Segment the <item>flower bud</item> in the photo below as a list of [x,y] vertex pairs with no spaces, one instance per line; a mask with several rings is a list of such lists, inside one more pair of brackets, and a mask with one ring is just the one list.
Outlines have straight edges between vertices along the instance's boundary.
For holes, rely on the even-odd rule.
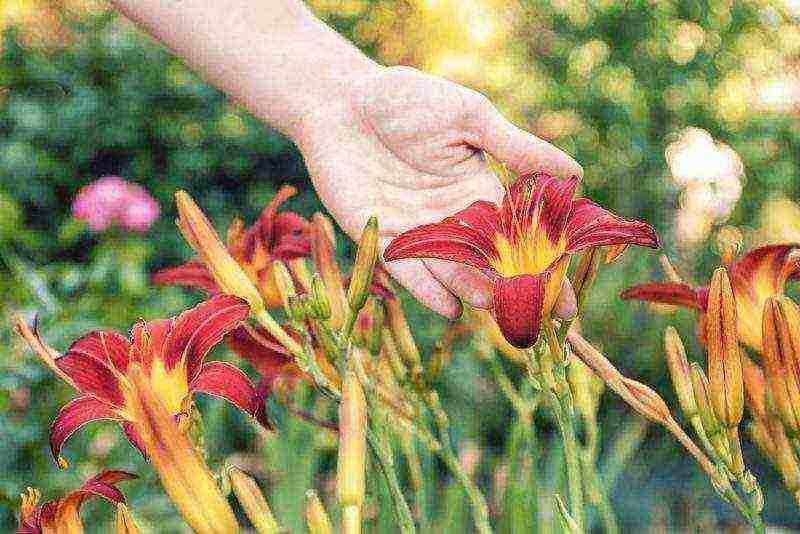
[[553,312],[556,317],[567,320],[575,318],[578,312],[577,301],[576,295],[570,280],[565,278],[563,281],[561,289],[554,305]]
[[179,228],[187,241],[199,255],[224,293],[234,295],[246,300],[255,314],[265,309],[264,302],[257,288],[238,263],[234,260],[205,216],[196,204],[186,192],[181,190],[176,193],[176,200],[179,216],[177,223]]
[[627,250],[628,246],[627,244],[621,244],[619,245],[613,245],[608,247],[606,252],[605,261],[606,265],[614,262],[621,257],[623,253]]
[[312,218],[313,229],[312,252],[312,257],[326,289],[331,311],[330,321],[332,328],[337,329],[341,328],[346,312],[346,298],[340,270],[335,258],[335,235],[332,224],[329,219],[320,213],[316,213]]
[[586,299],[587,298],[594,283],[599,267],[601,259],[601,253],[597,247],[593,247],[586,250],[582,255],[574,273],[571,278],[571,282],[576,296],[576,304],[578,311],[582,310]]
[[230,466],[226,473],[231,487],[236,497],[256,531],[260,534],[277,534],[280,529],[263,494],[254,479],[235,466]]
[[284,309],[289,315],[290,311],[290,300],[297,296],[295,285],[291,274],[285,264],[279,260],[275,260],[272,265],[273,275],[284,306]]
[[671,415],[668,407],[661,397],[649,387],[639,382],[626,377],[621,377],[626,387],[631,393],[641,404],[643,409],[642,414],[656,423],[663,424],[671,419]]
[[676,329],[672,327],[668,327],[665,332],[664,343],[667,363],[674,388],[682,410],[687,419],[691,419],[697,412],[693,389],[690,376],[690,368],[682,341]]
[[399,299],[387,299],[385,304],[389,326],[400,353],[403,359],[412,370],[417,369],[421,367],[421,357],[417,346],[403,310]]
[[301,295],[293,295],[288,298],[287,307],[286,311],[288,316],[292,321],[301,322],[305,320],[307,316],[312,315],[312,310],[313,306],[310,301],[307,294]]
[[798,463],[797,457],[789,440],[779,419],[772,417],[766,423],[773,446],[775,464],[781,474],[785,485],[792,493],[796,493],[800,488],[800,467]]
[[349,305],[352,312],[357,313],[363,306],[368,295],[368,291],[371,284],[375,265],[378,257],[379,239],[379,230],[377,218],[373,216],[368,221],[363,231],[359,244],[348,290],[347,296]]
[[790,439],[797,438],[800,434],[800,390],[798,386],[797,371],[800,360],[800,310],[788,297],[770,297],[764,307],[763,322],[764,360],[766,381],[771,393],[777,413],[781,420]]
[[567,366],[567,378],[572,394],[575,406],[585,421],[593,420],[597,412],[599,397],[594,386],[595,376],[591,370],[584,362],[576,358]]
[[377,356],[380,352],[382,344],[382,332],[384,324],[384,308],[380,299],[374,296],[369,296],[366,303],[358,314],[356,326],[355,337],[357,344],[363,346],[373,355]]
[[[360,526],[360,510],[363,505],[365,492],[366,454],[366,429],[367,425],[366,402],[362,387],[353,369],[347,369],[343,378],[342,395],[339,407],[339,442],[337,476],[337,491],[339,502],[344,510],[349,510],[344,519]],[[348,533],[359,530],[346,530]]]
[[737,335],[737,320],[736,305],[733,292],[726,268],[718,268],[715,272],[709,289],[706,330],[706,341],[708,350],[709,394],[712,408],[721,424],[728,428],[737,426],[742,419],[744,404],[744,394],[741,358]]
[[127,506],[123,503],[118,503],[117,506],[116,523],[115,521],[116,529],[116,534],[139,534],[139,530]]
[[306,494],[305,512],[308,529],[310,534],[332,534],[333,530],[331,522],[325,509],[317,494],[314,490],[309,490]]
[[328,291],[322,278],[318,273],[315,273],[311,280],[311,292],[313,297],[311,301],[314,307],[315,315],[318,319],[326,320],[330,319],[332,310],[330,300],[328,295]]
[[690,374],[697,410],[701,420],[703,428],[716,453],[725,460],[726,463],[730,463],[731,459],[728,450],[727,441],[717,418],[711,406],[708,389],[708,379],[700,366],[696,363],[692,363],[690,367]]

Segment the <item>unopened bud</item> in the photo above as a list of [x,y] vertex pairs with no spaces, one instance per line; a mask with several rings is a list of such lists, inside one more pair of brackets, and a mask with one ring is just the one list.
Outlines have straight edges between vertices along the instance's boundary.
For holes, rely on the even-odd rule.
[[578,310],[582,310],[585,302],[595,281],[601,260],[601,255],[600,250],[596,247],[591,247],[582,254],[579,262],[571,278],[572,284],[576,298],[576,305]]
[[770,297],[764,306],[763,329],[765,376],[777,413],[783,423],[790,440],[800,436],[800,390],[798,386],[797,371],[800,360],[800,310],[788,297]]
[[330,321],[331,327],[337,330],[342,326],[346,313],[346,299],[341,272],[335,258],[335,234],[331,221],[321,213],[316,213],[312,218],[313,229],[312,250],[312,257],[326,289],[331,311]]
[[564,531],[573,534],[580,534],[582,531],[576,521],[570,514],[560,495],[554,493],[554,500],[561,524]]
[[378,258],[379,246],[379,230],[377,218],[373,216],[368,220],[361,237],[353,268],[347,295],[349,306],[353,313],[357,313],[363,306],[366,301],[372,280],[375,264]]
[[255,285],[238,263],[234,260],[205,216],[188,194],[184,191],[177,191],[176,200],[179,216],[177,224],[187,241],[199,255],[224,293],[237,296],[248,302],[252,311],[257,314],[265,308],[263,300]]
[[715,271],[709,290],[706,329],[706,342],[708,350],[709,394],[712,408],[722,425],[729,428],[738,425],[742,418],[744,405],[744,393],[741,358],[738,342],[736,303],[726,268],[719,268]]
[[570,362],[567,368],[567,378],[572,394],[575,406],[585,421],[593,420],[596,414],[598,404],[599,396],[594,393],[592,384],[594,374],[588,366],[582,361],[577,358]]
[[696,363],[692,363],[690,367],[690,374],[697,410],[701,420],[703,428],[716,453],[725,460],[726,463],[730,463],[731,459],[728,449],[727,440],[723,432],[719,422],[711,406],[708,389],[708,380],[702,368]]
[[313,298],[312,302],[314,306],[316,317],[323,320],[328,320],[331,316],[331,306],[327,288],[321,276],[316,272],[311,279],[311,285]]
[[364,306],[359,313],[357,320],[356,333],[356,338],[372,355],[377,356],[380,352],[382,344],[382,332],[384,324],[384,317],[385,313],[383,305],[380,299],[374,296],[370,296]]
[[631,393],[641,404],[642,415],[661,425],[671,419],[671,415],[668,407],[661,397],[653,390],[649,387],[639,382],[623,376],[623,381],[626,387]]
[[284,308],[288,315],[290,308],[290,300],[297,296],[295,285],[291,274],[285,264],[279,260],[275,260],[272,265],[274,278],[284,306]]
[[764,373],[761,367],[744,354],[742,354],[742,367],[746,406],[747,406],[754,418],[758,418],[762,419],[766,418],[765,398],[766,394],[766,387]]
[[337,491],[339,502],[343,507],[354,506],[359,507],[363,505],[365,489],[366,455],[366,429],[367,425],[366,402],[362,387],[353,369],[348,369],[344,374],[342,386],[342,395],[339,407],[339,442],[337,476]]
[[127,506],[123,503],[117,503],[117,511],[115,524],[116,526],[116,534],[139,534],[139,530]]
[[332,524],[324,507],[315,490],[310,490],[306,493],[305,514],[308,528],[310,534],[333,534]]
[[774,453],[774,461],[784,481],[784,485],[793,493],[797,492],[800,488],[800,465],[798,465],[798,459],[779,419],[772,417],[766,421],[766,426],[769,432]]
[[227,478],[236,497],[256,531],[260,534],[277,534],[280,528],[264,496],[255,480],[241,470],[234,466],[230,466],[227,470]]
[[578,312],[577,298],[572,285],[569,279],[564,279],[561,289],[554,305],[553,312],[555,316],[561,319],[574,319]]
[[385,303],[389,327],[403,359],[412,370],[421,366],[421,357],[417,346],[403,310],[399,299],[387,299]]
[[300,322],[305,320],[308,315],[312,315],[310,312],[311,305],[307,294],[295,295],[289,297],[286,310],[287,314],[292,321]]
[[665,332],[664,343],[666,358],[672,382],[682,410],[687,419],[691,419],[697,412],[693,389],[690,376],[690,369],[683,343],[676,329],[669,326]]
[[716,246],[722,260],[723,265],[730,265],[741,249],[743,238],[741,231],[737,228],[732,226],[724,226],[718,233],[716,239]]

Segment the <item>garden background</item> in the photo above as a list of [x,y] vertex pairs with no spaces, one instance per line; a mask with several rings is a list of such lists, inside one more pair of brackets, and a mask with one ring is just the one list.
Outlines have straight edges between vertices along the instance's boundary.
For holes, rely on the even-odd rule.
[[[99,0],[0,0],[0,353],[0,531],[15,527],[20,493],[29,484],[53,498],[106,466],[134,470],[144,477],[123,487],[141,526],[156,532],[182,532],[179,521],[151,472],[113,424],[94,424],[75,436],[65,450],[73,468],[59,473],[46,447],[49,423],[73,393],[32,356],[8,326],[11,312],[38,318],[42,337],[61,351],[82,332],[103,326],[124,331],[139,318],[167,317],[199,300],[199,293],[150,285],[149,273],[191,257],[175,226],[174,190],[185,187],[221,230],[237,215],[251,222],[283,183],[294,184],[301,193],[287,205],[307,217],[320,208],[297,148],[200,80],[174,57]],[[797,169],[800,143],[800,1],[470,0],[311,0],[313,11],[381,63],[413,65],[481,90],[513,121],[571,153],[586,169],[581,193],[627,217],[646,219],[659,229],[665,251],[688,277],[702,283],[719,261],[717,238],[740,233],[747,247],[768,242],[800,241]],[[718,497],[695,464],[663,429],[646,425],[609,392],[600,405],[606,473],[611,480],[613,501],[625,528],[736,530],[741,520]],[[304,491],[315,487],[326,500],[335,500],[335,436],[288,416],[281,403],[270,404],[280,432],[267,438],[225,403],[200,399],[212,465],[234,460],[256,475],[282,525],[301,532]],[[620,289],[661,275],[657,254],[631,249],[615,267],[601,272],[582,328],[627,375],[651,384],[676,408],[661,349],[662,332],[669,323],[679,327],[694,359],[703,357],[694,335],[694,314],[619,301]],[[512,533],[509,502],[524,513],[536,506],[534,494],[508,497],[502,490],[509,475],[508,434],[514,415],[469,342],[462,342],[437,381],[461,455],[488,494],[498,527]],[[113,230],[93,234],[71,216],[71,202],[79,188],[105,175],[118,175],[146,187],[161,204],[161,216],[146,234]],[[460,489],[429,454],[423,457],[430,486],[427,512],[444,532],[470,531],[469,511]],[[766,522],[800,528],[800,515],[774,469],[746,442],[744,455],[766,490]],[[448,324],[403,296],[422,347],[429,350]],[[370,481],[375,531],[390,532],[391,509],[379,506],[382,482]],[[544,486],[556,481],[559,463],[551,457],[538,466],[522,466]],[[94,502],[86,507],[87,526],[111,517],[110,507]],[[295,402],[309,406],[317,402],[301,387]],[[347,262],[353,245],[342,237],[338,252]],[[539,446],[546,450],[552,428],[541,434]],[[504,359],[506,370],[519,379],[521,371]],[[219,358],[235,358],[220,346]],[[639,445],[629,457],[622,448]]]

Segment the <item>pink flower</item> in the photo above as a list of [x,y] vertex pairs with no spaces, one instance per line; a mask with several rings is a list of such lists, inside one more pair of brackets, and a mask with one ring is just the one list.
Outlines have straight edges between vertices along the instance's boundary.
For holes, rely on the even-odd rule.
[[124,229],[139,232],[145,232],[158,217],[160,210],[158,202],[143,187],[116,176],[106,176],[82,188],[74,199],[72,207],[73,216],[77,219],[86,221],[92,231],[98,232],[106,229],[116,222]]

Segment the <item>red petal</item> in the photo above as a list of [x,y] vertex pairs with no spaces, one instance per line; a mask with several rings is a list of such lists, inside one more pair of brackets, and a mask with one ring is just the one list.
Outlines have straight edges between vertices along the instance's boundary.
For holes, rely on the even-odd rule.
[[487,201],[479,200],[448,218],[443,221],[445,223],[451,223],[460,224],[470,228],[478,232],[489,240],[494,240],[495,235],[502,232],[502,227],[499,210],[495,204]]
[[131,346],[127,338],[121,334],[113,331],[94,331],[85,335],[73,343],[68,352],[77,353],[93,357],[105,362],[109,362],[118,370],[124,374],[127,370],[130,354]]
[[498,278],[493,285],[493,302],[492,313],[506,340],[512,345],[518,348],[523,349],[530,347],[535,343],[539,335],[541,324],[546,290],[549,278],[549,272],[534,275],[525,274],[509,278]]
[[660,243],[654,229],[648,224],[644,222],[624,219],[615,215],[587,199],[582,198],[574,201],[571,215],[565,229],[567,241],[567,252],[573,252],[587,247],[629,244],[658,248]]
[[90,422],[101,420],[122,420],[115,408],[91,396],[82,396],[72,400],[61,409],[50,427],[50,446],[53,457],[58,462],[60,455],[61,449],[66,440],[79,429]]
[[405,232],[394,238],[384,252],[384,261],[390,261],[409,258],[434,258],[466,264],[481,270],[491,269],[489,258],[496,257],[497,253],[493,242],[476,230],[459,224],[442,222],[434,224],[423,225]]
[[261,238],[268,247],[272,243],[276,232],[274,228],[278,210],[281,205],[298,192],[295,187],[288,185],[283,185],[262,212],[255,224],[249,229],[246,237],[248,248],[248,252],[252,253],[251,247],[254,245],[256,235]]
[[800,278],[800,244],[795,243],[764,246],[754,249],[732,263],[730,269],[731,281],[737,293],[742,291],[755,292],[756,287],[761,286],[770,290],[771,294],[759,295],[762,299],[774,295],[782,293],[786,280]]
[[[89,343],[84,343],[82,338],[75,342],[65,355],[56,359],[55,363],[64,373],[70,377],[78,388],[84,393],[91,395],[116,406],[123,406],[124,398],[118,382],[118,378],[113,370],[113,366],[109,361],[104,353],[93,353],[85,352],[87,348],[93,346],[97,348],[97,344]],[[83,337],[95,336],[98,333],[94,332]],[[73,351],[73,347],[77,346],[78,350]]]
[[125,503],[125,498],[121,491],[114,484],[124,480],[130,480],[138,478],[136,475],[124,471],[114,470],[106,470],[96,476],[89,479],[78,489],[68,495],[57,503],[58,508],[69,506],[75,507],[76,514],[87,498],[94,496],[103,498],[114,504]]
[[517,229],[521,228],[526,219],[529,225],[531,208],[533,200],[533,192],[539,177],[549,177],[549,175],[538,173],[528,173],[530,174],[521,175],[511,184],[506,187],[506,193],[501,204],[500,214],[503,232],[509,239],[517,234]]
[[132,445],[138,450],[145,460],[148,460],[148,454],[147,454],[144,442],[131,422],[126,421],[121,423],[121,427],[125,436]]
[[673,305],[696,309],[702,312],[706,308],[703,304],[699,290],[698,290],[687,284],[664,282],[654,282],[637,285],[624,290],[619,297],[624,300],[640,300],[657,303]]
[[249,315],[249,306],[243,299],[229,295],[218,295],[177,316],[167,337],[161,357],[164,359],[166,368],[170,369],[185,356],[187,368],[187,377],[190,382],[199,368],[207,352],[222,340],[225,335],[238,326]]
[[212,294],[218,294],[220,290],[215,280],[202,261],[193,260],[176,267],[168,268],[160,270],[153,274],[151,279],[154,284],[163,285],[180,285],[200,288]]
[[311,252],[311,225],[306,219],[295,213],[286,211],[279,214],[274,221],[273,240],[270,246],[270,254],[274,260],[280,260],[285,261],[300,257],[308,256]]
[[[572,208],[574,192],[580,182],[580,178],[576,176],[564,180],[544,175],[537,182],[537,194],[536,203],[541,205],[541,209],[538,224],[541,228],[545,230],[551,243],[558,244],[569,220]],[[534,211],[537,206],[533,206]]]
[[243,328],[234,329],[226,338],[228,344],[233,351],[251,363],[265,380],[269,383],[282,374],[286,367],[292,360],[285,348],[281,345],[263,328],[257,326],[252,334]]
[[231,363],[215,361],[204,364],[195,378],[191,382],[189,387],[191,392],[201,392],[216,396],[227,400],[249,415],[253,417],[266,428],[273,428],[267,417],[263,399],[258,395],[251,382],[244,372]]

